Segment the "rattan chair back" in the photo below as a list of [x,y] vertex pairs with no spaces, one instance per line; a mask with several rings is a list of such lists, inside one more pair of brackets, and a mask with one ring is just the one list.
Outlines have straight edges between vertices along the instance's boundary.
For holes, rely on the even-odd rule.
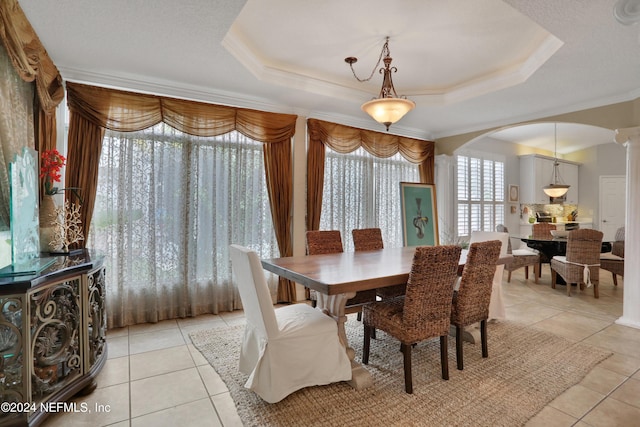
[[363,229],[352,229],[352,235],[355,251],[361,251],[376,250],[383,249],[384,247],[382,236],[380,228],[367,228]]
[[557,228],[555,224],[549,223],[535,223],[532,227],[532,233],[534,237],[543,237],[547,236],[552,237],[551,233],[551,230],[556,230]]
[[460,282],[459,288],[454,298],[451,317],[451,322],[456,325],[466,326],[488,318],[492,286],[497,263],[500,254],[501,242],[497,240],[471,243]]
[[341,234],[339,230],[315,230],[313,231],[307,231],[306,236],[306,246],[308,255],[317,255],[343,252],[343,247],[341,238]]
[[404,343],[417,342],[430,337],[439,336],[449,330],[453,287],[457,274],[461,248],[456,245],[445,245],[447,246],[417,247],[414,257],[412,267],[406,287],[402,320],[403,332],[398,335],[405,336]]
[[[599,264],[602,244],[603,233],[597,230],[591,229],[577,229],[568,233],[567,240],[566,258],[567,262],[591,265]],[[592,275],[597,275],[597,271],[592,271]]]

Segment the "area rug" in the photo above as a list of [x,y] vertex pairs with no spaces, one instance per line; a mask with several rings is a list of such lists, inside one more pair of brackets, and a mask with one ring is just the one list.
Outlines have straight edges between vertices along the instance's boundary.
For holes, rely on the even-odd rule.
[[[249,426],[341,426],[345,425],[418,426],[522,426],[557,396],[580,381],[593,367],[612,354],[584,344],[574,343],[547,332],[537,330],[507,320],[488,324],[489,358],[482,359],[479,344],[464,343],[464,371],[457,371],[455,363],[455,338],[449,340],[450,380],[441,380],[439,339],[418,344],[413,350],[413,395],[404,393],[403,360],[398,341],[380,331],[371,343],[369,365],[365,366],[372,375],[374,386],[356,391],[345,382],[302,389],[275,404],[269,404],[243,386],[247,377],[238,371],[239,350],[244,327],[240,326],[205,330],[189,334],[193,343],[218,373],[227,386],[243,424]],[[363,325],[350,315],[346,327],[347,335],[359,362],[362,352]]]

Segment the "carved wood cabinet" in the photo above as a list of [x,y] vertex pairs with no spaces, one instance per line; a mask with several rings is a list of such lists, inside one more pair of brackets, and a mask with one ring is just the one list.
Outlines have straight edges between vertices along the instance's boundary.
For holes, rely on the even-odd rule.
[[39,274],[6,278],[0,278],[0,401],[4,410],[0,410],[0,426],[29,425],[39,425],[48,415],[47,404],[64,401],[79,393],[90,393],[96,386],[95,378],[106,361],[105,271],[102,257],[89,250],[76,255],[56,257],[55,262]]

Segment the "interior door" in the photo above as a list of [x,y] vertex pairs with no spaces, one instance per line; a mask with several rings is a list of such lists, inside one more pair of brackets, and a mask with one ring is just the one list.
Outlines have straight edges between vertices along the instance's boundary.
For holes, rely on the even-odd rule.
[[626,197],[626,176],[601,176],[599,186],[599,230],[604,233],[603,241],[612,241],[618,228],[625,225]]

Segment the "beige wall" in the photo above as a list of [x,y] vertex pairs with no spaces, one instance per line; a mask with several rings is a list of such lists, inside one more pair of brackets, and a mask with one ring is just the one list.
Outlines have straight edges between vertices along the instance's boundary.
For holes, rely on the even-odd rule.
[[[626,128],[640,125],[640,98],[634,100],[595,108],[558,115],[545,117],[530,121],[515,123],[511,125],[485,129],[468,133],[441,138],[436,140],[435,150],[436,154],[445,154],[452,155],[455,150],[476,138],[502,128],[531,123],[555,121],[591,125],[611,129]],[[548,154],[548,152],[533,150],[527,153],[523,152],[518,154],[528,154],[533,153]]]

